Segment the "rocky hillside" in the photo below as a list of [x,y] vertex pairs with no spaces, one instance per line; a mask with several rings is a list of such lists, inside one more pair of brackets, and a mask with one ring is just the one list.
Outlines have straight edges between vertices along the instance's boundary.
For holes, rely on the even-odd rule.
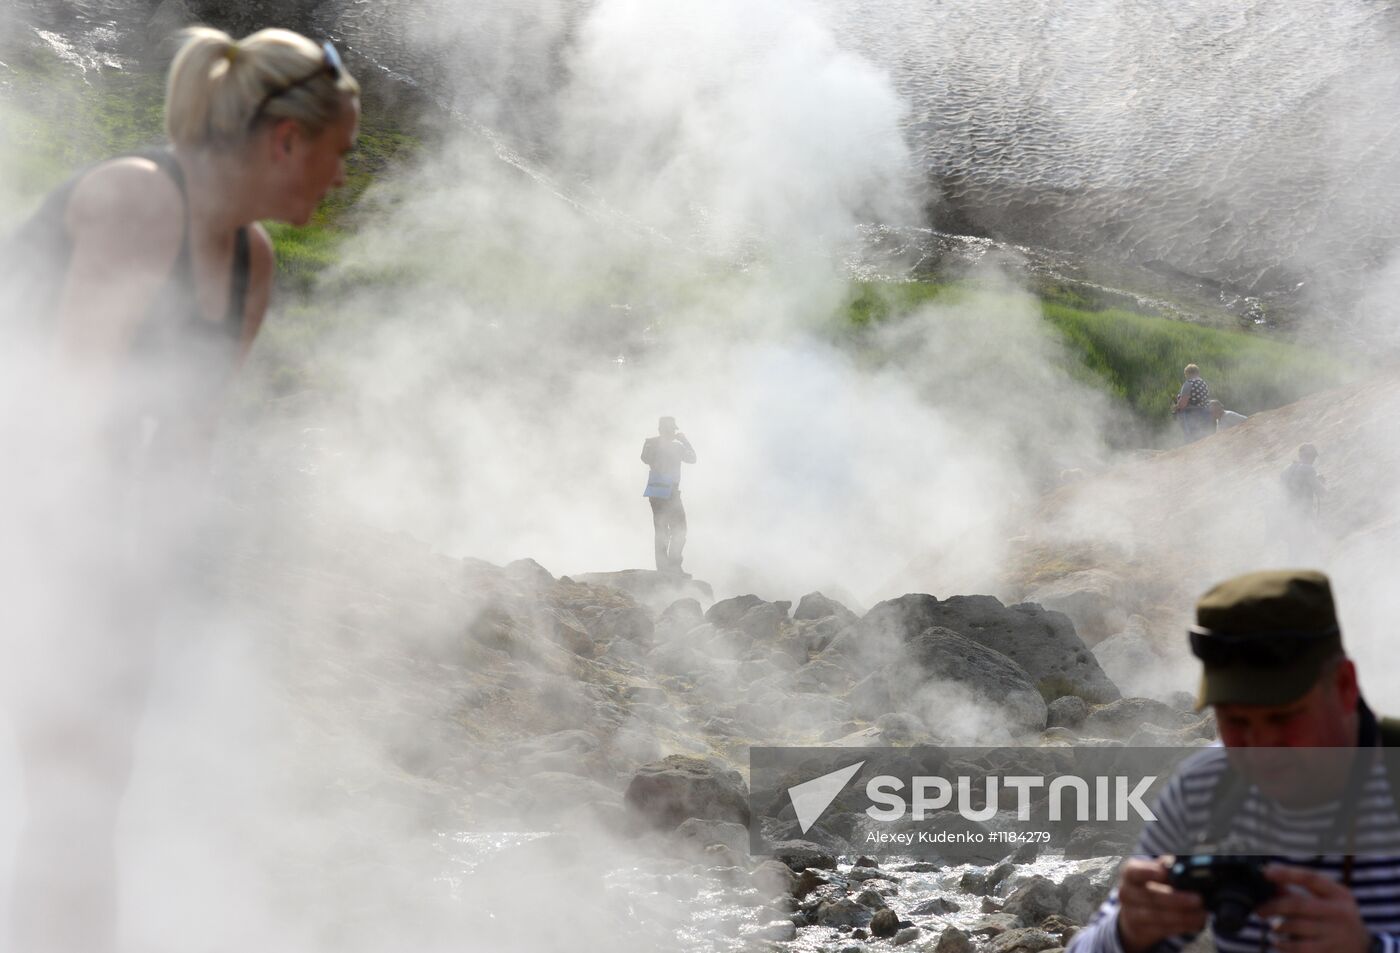
[[[1400,376],[1391,369],[1360,384],[1331,390],[1253,417],[1236,428],[1170,452],[1150,453],[1100,473],[1066,475],[1070,483],[1045,499],[1019,543],[1019,557],[1007,580],[1007,592],[1067,611],[1081,633],[1129,691],[1160,693],[1169,679],[1176,687],[1188,687],[1193,667],[1186,658],[1183,632],[1197,597],[1213,583],[1233,573],[1283,565],[1314,565],[1332,573],[1348,644],[1361,661],[1386,662],[1388,649],[1383,640],[1395,607],[1388,582],[1400,538],[1400,455],[1394,435],[1400,403]],[[1281,474],[1305,441],[1319,449],[1317,468],[1328,486],[1315,520],[1301,519],[1285,502]],[[1372,692],[1387,700],[1400,689],[1378,664],[1372,671]]]

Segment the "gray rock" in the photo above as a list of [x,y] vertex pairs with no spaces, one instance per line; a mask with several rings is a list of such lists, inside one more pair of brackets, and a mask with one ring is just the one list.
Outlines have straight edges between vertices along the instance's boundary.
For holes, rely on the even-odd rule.
[[1162,702],[1147,698],[1132,697],[1122,699],[1094,708],[1084,720],[1081,730],[1082,734],[1105,737],[1126,738],[1143,726],[1149,724],[1166,729],[1173,730],[1197,726],[1202,719],[1199,715],[1183,712]]
[[[804,898],[815,890],[830,883],[816,868],[807,868],[796,875],[791,891],[792,895],[799,900]],[[786,865],[781,865],[787,870]]]
[[811,868],[835,870],[837,864],[835,856],[825,848],[817,844],[799,840],[787,840],[774,844],[772,852],[775,859],[785,864],[792,870],[798,872]]
[[829,692],[843,690],[849,686],[851,679],[850,671],[842,666],[838,666],[828,661],[816,659],[799,668],[793,678],[793,687],[797,690],[807,692]]
[[969,925],[967,931],[969,935],[979,937],[994,937],[1006,932],[1022,928],[1022,924],[1018,917],[1007,913],[995,912],[986,915]]
[[1060,886],[1063,899],[1063,914],[1071,921],[1077,923],[1087,923],[1099,906],[1107,897],[1117,881],[1118,869],[1121,865],[1121,856],[1080,862],[1079,869],[1065,877]]
[[1082,723],[1090,711],[1088,703],[1077,696],[1067,695],[1056,699],[1048,706],[1047,717],[1047,726],[1053,728],[1057,727],[1076,728]]
[[1087,645],[1093,646],[1122,631],[1129,620],[1123,608],[1125,586],[1121,577],[1100,568],[1071,573],[1055,581],[1039,586],[1026,596],[1025,602],[1037,604],[1046,609],[1064,613],[1074,625],[1076,631]]
[[1057,938],[1061,944],[1067,943],[1078,930],[1078,925],[1063,915],[1057,914],[1046,918],[1038,927]]
[[1028,842],[1023,844],[1008,858],[1008,862],[1015,864],[1026,864],[1034,862],[1039,856],[1041,849],[1041,845],[1037,842]]
[[1040,876],[1033,876],[1014,890],[1007,898],[1002,911],[1019,917],[1024,924],[1038,924],[1051,915],[1062,913],[1063,903],[1059,887],[1047,878]]
[[879,910],[886,908],[887,904],[883,896],[874,890],[867,889],[862,891],[855,897],[856,902],[867,908]]
[[504,567],[505,575],[513,581],[531,588],[547,588],[555,583],[555,579],[546,569],[533,559],[526,558],[512,561]]
[[1006,656],[949,630],[935,627],[908,639],[901,660],[886,664],[853,686],[847,697],[855,714],[872,720],[918,703],[919,697],[941,692],[940,686],[955,683],[988,705],[1000,709],[1014,730],[1039,732],[1045,725],[1046,705],[1027,672]]
[[760,892],[772,896],[794,895],[798,879],[787,865],[779,861],[770,859],[762,862],[756,866],[751,875],[751,879]]
[[748,828],[733,822],[691,817],[676,828],[675,835],[702,848],[714,845],[723,845],[738,854],[747,853],[750,843]]
[[677,633],[685,633],[705,622],[704,613],[698,600],[688,597],[675,600],[663,609],[658,616],[658,628],[664,627]]
[[871,919],[869,927],[872,936],[882,938],[893,937],[899,929],[899,917],[894,911],[887,908],[883,908],[877,911]]
[[719,627],[736,627],[740,619],[751,609],[757,606],[764,605],[764,601],[755,595],[747,594],[715,602],[705,614],[705,620]]
[[897,946],[907,945],[915,940],[920,936],[922,932],[920,928],[916,926],[910,926],[899,930],[892,939],[892,945]]
[[1043,696],[1052,698],[1071,693],[1096,702],[1107,702],[1120,698],[1120,692],[1103,671],[1066,616],[1034,605],[1006,606],[991,596],[955,596],[943,601],[926,594],[911,594],[877,604],[859,623],[861,652],[883,664],[897,659],[888,656],[890,640],[901,644],[934,627],[946,628],[1010,658],[1024,669]]
[[1015,730],[1040,732],[1045,726],[1047,709],[1044,700],[1026,671],[1006,655],[945,628],[932,627],[907,641],[906,646],[914,662],[933,679],[956,682],[1005,712]]
[[797,608],[793,614],[794,620],[814,620],[835,616],[852,622],[856,621],[856,615],[842,604],[825,596],[819,592],[812,592],[802,597],[799,601]]
[[816,925],[831,927],[858,926],[869,921],[870,911],[848,898],[820,903],[815,912]]
[[1036,927],[1009,930],[997,936],[983,948],[983,953],[1038,953],[1061,947],[1061,943],[1058,938]]
[[961,907],[958,903],[945,897],[940,896],[923,901],[914,907],[910,912],[913,916],[940,916],[961,911]]
[[[788,618],[789,602],[781,601],[770,603],[761,603],[750,608],[732,626],[754,639],[769,644],[777,641]],[[805,643],[802,650],[805,654]],[[805,656],[801,661],[806,662]]]
[[712,760],[673,754],[663,760],[645,765],[637,771],[626,792],[625,801],[628,807],[655,826],[667,830],[674,829],[690,818],[721,820],[747,825],[750,820],[747,788],[739,774]]
[[755,939],[768,940],[779,942],[788,942],[794,940],[797,934],[796,925],[790,920],[776,920],[761,926],[750,935]]
[[975,948],[968,934],[954,926],[949,926],[941,934],[937,942],[932,948],[931,953],[974,953]]

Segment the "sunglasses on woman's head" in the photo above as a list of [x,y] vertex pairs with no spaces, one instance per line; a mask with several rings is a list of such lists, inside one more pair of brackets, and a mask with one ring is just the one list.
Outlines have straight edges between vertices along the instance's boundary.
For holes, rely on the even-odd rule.
[[332,80],[339,80],[344,72],[344,65],[337,48],[328,40],[322,43],[323,60],[321,64],[310,74],[287,85],[269,92],[258,105],[250,120],[250,125],[256,123],[269,103],[273,100],[305,85],[324,75],[330,76]]

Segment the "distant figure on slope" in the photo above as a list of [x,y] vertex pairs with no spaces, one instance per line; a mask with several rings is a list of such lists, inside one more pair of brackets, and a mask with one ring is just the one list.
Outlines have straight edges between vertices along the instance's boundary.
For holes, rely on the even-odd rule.
[[651,468],[644,496],[649,498],[652,507],[655,537],[655,558],[657,571],[682,573],[682,556],[687,530],[686,516],[680,493],[681,463],[695,463],[697,459],[695,451],[683,433],[679,432],[674,417],[660,417],[657,436],[645,439],[640,459]]
[[1314,518],[1317,514],[1321,497],[1325,489],[1325,481],[1316,471],[1315,464],[1318,454],[1316,447],[1308,442],[1299,447],[1296,459],[1283,471],[1282,478],[1290,505],[1296,514]]
[[1208,403],[1209,410],[1215,425],[1216,432],[1221,432],[1232,428],[1247,420],[1247,416],[1226,409],[1221,401],[1212,398]]
[[1317,548],[1318,536],[1317,520],[1321,499],[1325,489],[1325,479],[1316,472],[1315,464],[1319,453],[1313,444],[1305,443],[1299,447],[1296,460],[1285,469],[1281,476],[1284,487],[1288,510],[1282,535],[1287,543],[1289,558],[1294,561],[1306,560],[1314,555]]
[[1209,388],[1206,382],[1201,378],[1198,366],[1193,363],[1186,366],[1184,370],[1185,380],[1178,394],[1173,407],[1173,413],[1179,418],[1186,442],[1192,442],[1205,436],[1212,431],[1212,422],[1208,405],[1209,401]]

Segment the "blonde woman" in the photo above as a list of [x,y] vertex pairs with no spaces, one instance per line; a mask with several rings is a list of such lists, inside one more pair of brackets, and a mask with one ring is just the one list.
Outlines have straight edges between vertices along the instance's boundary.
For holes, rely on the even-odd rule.
[[29,327],[36,357],[28,364],[36,425],[7,408],[6,432],[21,434],[35,477],[21,486],[23,516],[7,527],[6,564],[27,573],[33,584],[13,603],[4,688],[22,759],[26,819],[16,864],[8,949],[21,953],[104,953],[116,947],[118,894],[113,836],[159,629],[169,626],[167,599],[178,589],[199,526],[198,481],[226,388],[259,332],[275,270],[271,243],[259,219],[305,224],[328,190],[344,181],[344,158],[356,139],[360,92],[335,49],[286,30],[266,29],[237,42],[217,29],[187,30],[169,73],[166,100],[167,149],[110,159],[79,174],[52,194],[5,248],[0,285],[11,310],[8,327]]

